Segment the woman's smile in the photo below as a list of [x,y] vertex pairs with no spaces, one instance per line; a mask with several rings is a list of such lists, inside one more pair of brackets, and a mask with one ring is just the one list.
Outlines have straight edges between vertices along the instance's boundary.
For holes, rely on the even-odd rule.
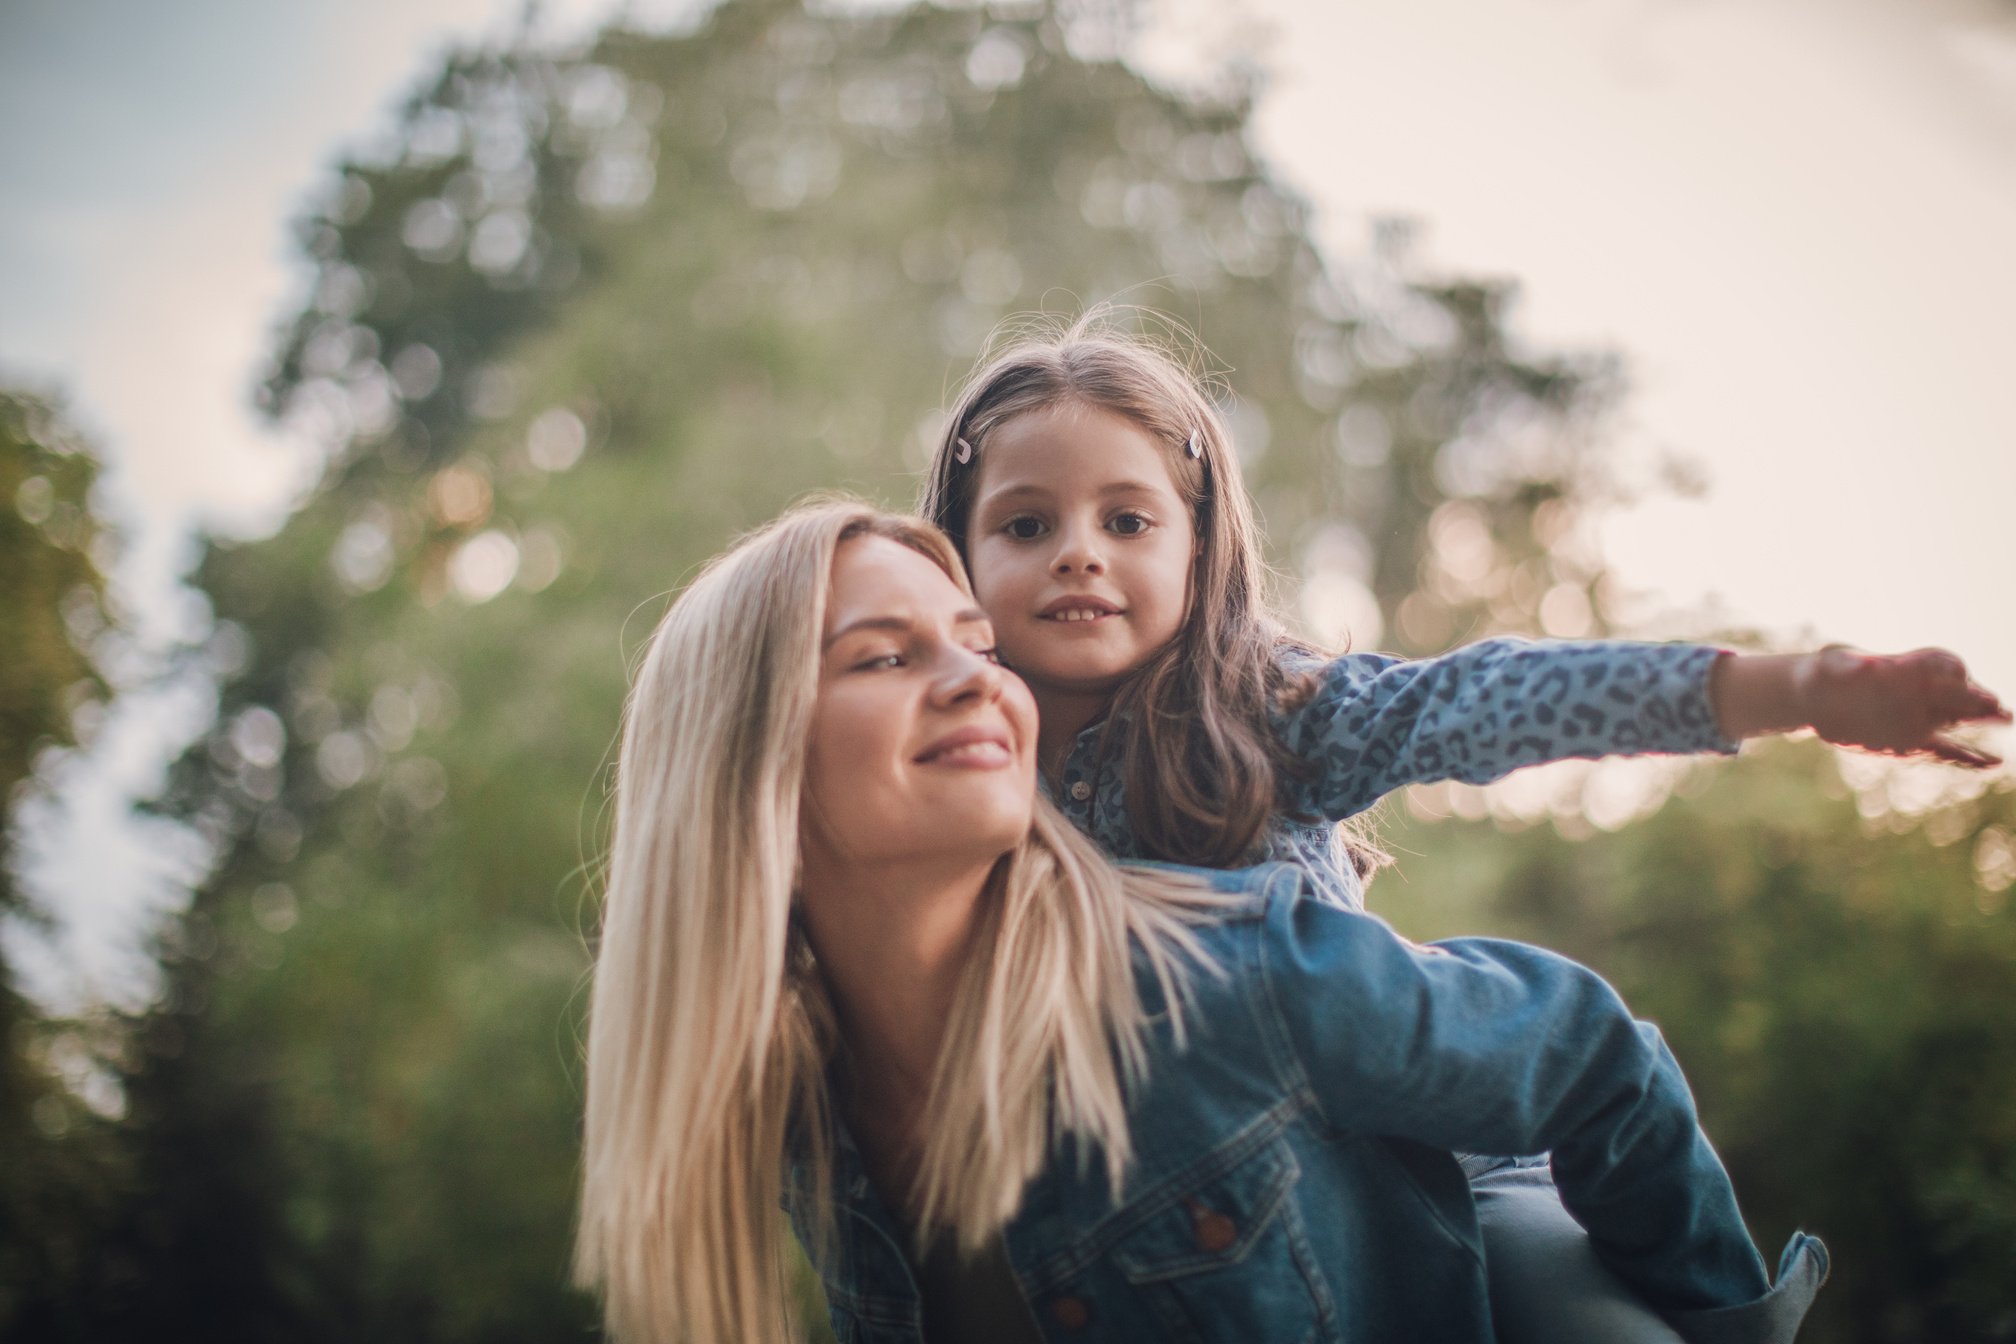
[[1025,685],[996,658],[994,625],[947,573],[921,553],[886,538],[870,536],[844,542],[833,559],[819,695],[806,759],[807,855],[831,854],[831,866],[917,861],[988,864],[1027,830],[1032,805],[1036,727],[1034,704]]
[[960,729],[944,736],[913,759],[919,764],[988,769],[1004,768],[1014,763],[1013,747],[1007,733],[1002,730],[975,726]]

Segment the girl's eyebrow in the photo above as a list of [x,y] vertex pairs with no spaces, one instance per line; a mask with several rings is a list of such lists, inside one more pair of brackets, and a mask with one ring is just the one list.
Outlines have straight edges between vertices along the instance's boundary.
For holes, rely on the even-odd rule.
[[1111,483],[1101,488],[1097,493],[1103,496],[1107,496],[1157,493],[1159,488],[1167,488],[1167,482],[1161,487],[1152,482],[1129,480]]
[[1034,483],[1024,483],[984,492],[979,501],[983,504],[987,504],[1028,499],[1048,499],[1054,492],[1048,488]]
[[[985,492],[977,503],[984,505],[1032,500],[1048,500],[1056,493],[1048,487],[1032,483],[1023,483]],[[1158,493],[1155,483],[1130,479],[1107,483],[1094,492],[1101,497]]]
[[[821,651],[827,649],[847,635],[868,630],[883,630],[899,633],[910,633],[919,623],[909,617],[896,615],[880,615],[860,618],[838,629],[824,640]],[[962,610],[953,616],[952,625],[959,626],[990,623],[990,619],[984,611],[976,607]]]

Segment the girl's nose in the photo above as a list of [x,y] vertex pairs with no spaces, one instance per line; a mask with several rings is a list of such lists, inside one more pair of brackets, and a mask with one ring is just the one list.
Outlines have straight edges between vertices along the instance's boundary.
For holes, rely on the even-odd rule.
[[1058,547],[1053,556],[1051,567],[1054,574],[1061,576],[1071,574],[1103,574],[1105,566],[1102,553],[1097,541],[1097,534],[1083,529],[1074,529],[1060,535]]

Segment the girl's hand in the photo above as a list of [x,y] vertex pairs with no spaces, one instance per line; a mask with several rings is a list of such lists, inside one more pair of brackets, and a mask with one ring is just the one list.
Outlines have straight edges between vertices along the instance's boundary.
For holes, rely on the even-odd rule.
[[1929,648],[1891,656],[1869,655],[1836,645],[1809,655],[1802,679],[1807,722],[1828,742],[1896,755],[1928,755],[1959,765],[1982,768],[2000,764],[2000,758],[1951,739],[1945,731],[1959,724],[1983,721],[2009,722],[2012,716],[1995,695],[1971,680],[1961,659],[1944,649]]
[[1923,649],[1899,655],[1871,655],[1838,646],[1803,655],[1728,655],[1718,660],[1709,688],[1719,726],[1731,739],[1810,727],[1831,743],[1902,756],[1927,755],[1962,766],[1983,768],[2000,764],[1999,757],[1953,740],[1946,730],[1970,722],[2010,722],[2011,715],[1994,694],[1970,680],[1961,659],[1942,649]]

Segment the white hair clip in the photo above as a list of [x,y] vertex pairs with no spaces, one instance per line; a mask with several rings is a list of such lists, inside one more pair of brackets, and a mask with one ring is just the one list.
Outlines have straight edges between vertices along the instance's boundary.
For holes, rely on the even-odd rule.
[[954,456],[957,463],[964,466],[972,461],[973,448],[970,442],[964,437],[957,437],[955,441],[956,447]]
[[1194,460],[1200,460],[1203,455],[1203,449],[1198,432],[1193,429],[1186,443],[1186,449],[1188,456]]

